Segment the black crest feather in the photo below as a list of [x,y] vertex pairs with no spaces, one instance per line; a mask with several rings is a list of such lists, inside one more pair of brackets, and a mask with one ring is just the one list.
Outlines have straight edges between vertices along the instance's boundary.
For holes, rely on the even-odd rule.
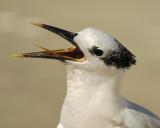
[[107,57],[103,58],[102,58],[106,65],[112,66],[116,66],[119,70],[119,68],[129,69],[131,66],[136,64],[136,60],[134,55],[128,50],[118,41],[115,39],[116,42],[118,46],[118,49],[114,50],[114,51],[112,50],[107,53]]

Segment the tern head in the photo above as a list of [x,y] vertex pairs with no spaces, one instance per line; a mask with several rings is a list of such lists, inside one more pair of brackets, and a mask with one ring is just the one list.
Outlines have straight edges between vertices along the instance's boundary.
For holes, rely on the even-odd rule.
[[16,57],[26,57],[41,58],[56,59],[66,63],[68,65],[72,65],[78,68],[85,69],[89,69],[93,70],[98,68],[103,70],[105,68],[113,68],[118,70],[121,69],[127,69],[129,68],[136,63],[135,56],[128,50],[118,41],[115,38],[108,34],[102,31],[98,30],[94,28],[87,28],[79,32],[73,33],[75,32],[71,32],[58,28],[44,24],[36,23],[31,23],[34,25],[41,27],[50,31],[62,37],[67,40],[73,45],[71,48],[64,50],[50,50],[41,46],[37,46],[46,51],[28,53],[16,55],[13,56]]

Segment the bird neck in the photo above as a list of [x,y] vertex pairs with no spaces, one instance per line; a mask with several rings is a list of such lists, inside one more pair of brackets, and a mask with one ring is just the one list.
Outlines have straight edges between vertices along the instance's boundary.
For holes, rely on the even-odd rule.
[[71,96],[72,97],[76,96],[77,98],[78,94],[81,98],[83,92],[83,94],[84,96],[89,97],[95,96],[100,94],[98,93],[100,93],[106,98],[111,101],[112,100],[118,99],[120,96],[120,90],[121,80],[124,73],[124,71],[122,70],[113,69],[113,68],[102,70],[104,71],[89,71],[81,69],[76,69],[75,67],[68,65],[67,68],[67,95]]
[[[110,120],[111,119],[115,119],[115,118],[119,119],[118,115],[124,107],[124,104],[122,96],[120,94],[120,86],[121,80],[123,73],[123,71],[118,71],[110,69],[105,70],[100,72],[94,71],[89,71],[75,68],[69,65],[67,65],[67,93],[62,109],[60,122],[65,125],[63,126],[70,127],[77,127],[72,124],[78,125],[76,124],[80,123],[79,120],[82,122],[91,121],[94,125],[94,120],[92,120],[93,116],[95,118],[102,117],[98,124],[101,126],[103,118]],[[82,124],[82,127],[86,127],[85,124],[86,123]],[[87,117],[86,115],[87,112]]]

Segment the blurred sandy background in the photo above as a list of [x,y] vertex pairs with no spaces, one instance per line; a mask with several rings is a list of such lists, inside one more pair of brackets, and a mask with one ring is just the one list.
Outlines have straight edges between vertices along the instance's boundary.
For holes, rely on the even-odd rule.
[[27,24],[30,22],[39,22],[48,24],[72,31],[74,32],[79,31],[87,27],[94,27],[109,33],[115,37],[129,49],[130,51],[136,55],[138,61],[136,66],[132,67],[128,72],[127,70],[122,83],[122,94],[129,99],[151,110],[155,113],[160,116],[160,49],[160,0],[133,0],[135,1],[127,0],[103,0],[99,1],[89,0],[76,0],[44,0],[46,1],[38,0],[1,0],[0,3],[0,81],[0,128],[55,128],[59,120],[60,112],[63,101],[66,91],[66,74],[64,65],[55,60],[38,59],[11,58],[8,56],[15,54],[37,51],[42,50],[34,46],[34,45],[38,44],[50,49],[66,48],[70,46],[68,42],[61,38],[43,29]]

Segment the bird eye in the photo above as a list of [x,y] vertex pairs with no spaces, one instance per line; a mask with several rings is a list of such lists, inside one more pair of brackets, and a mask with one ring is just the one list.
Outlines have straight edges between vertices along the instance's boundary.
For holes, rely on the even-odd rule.
[[102,56],[103,55],[103,51],[101,50],[97,47],[93,47],[93,53],[97,56]]

